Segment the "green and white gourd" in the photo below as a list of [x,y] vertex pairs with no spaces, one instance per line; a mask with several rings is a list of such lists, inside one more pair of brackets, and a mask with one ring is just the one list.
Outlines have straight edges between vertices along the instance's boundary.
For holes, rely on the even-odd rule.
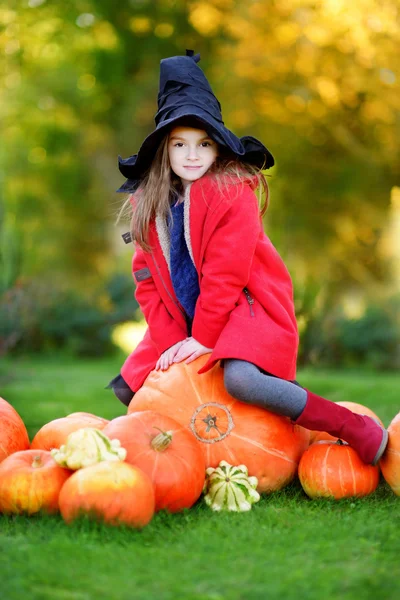
[[248,477],[248,470],[245,465],[233,466],[222,460],[217,468],[206,468],[206,478],[203,490],[205,502],[213,511],[229,511],[242,512],[249,511],[254,503],[260,501],[260,496],[256,489],[258,482],[257,477]]
[[60,449],[52,449],[51,454],[55,460],[60,466],[68,468],[72,470],[77,470],[104,461],[124,461],[128,452],[122,447],[118,439],[111,440],[103,433],[97,429],[89,428],[83,428],[69,434],[66,444],[61,446]]

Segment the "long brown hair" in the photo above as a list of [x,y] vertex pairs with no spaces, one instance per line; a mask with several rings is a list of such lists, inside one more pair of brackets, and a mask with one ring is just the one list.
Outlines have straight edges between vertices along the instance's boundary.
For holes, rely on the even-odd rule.
[[[133,240],[146,252],[151,252],[152,249],[148,242],[150,222],[158,215],[172,218],[171,201],[176,195],[183,192],[181,180],[171,170],[168,152],[168,146],[169,134],[167,134],[160,144],[150,167],[142,179],[138,188],[133,194],[129,195],[123,204],[117,218],[118,223],[123,216],[131,215],[130,232]],[[244,179],[252,179],[256,186],[256,191],[260,207],[260,216],[264,215],[268,207],[269,199],[269,190],[267,180],[262,170],[241,161],[219,144],[219,154],[207,173],[213,176],[221,192],[229,185],[242,183]],[[263,195],[265,200],[261,207]]]

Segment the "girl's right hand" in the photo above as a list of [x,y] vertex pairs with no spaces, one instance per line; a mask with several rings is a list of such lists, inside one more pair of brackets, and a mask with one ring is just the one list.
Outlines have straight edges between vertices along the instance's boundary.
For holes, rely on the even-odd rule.
[[157,362],[154,370],[160,370],[158,369],[164,370],[168,369],[171,364],[172,364],[174,359],[180,348],[189,338],[185,338],[185,339],[178,342],[172,346],[162,353]]

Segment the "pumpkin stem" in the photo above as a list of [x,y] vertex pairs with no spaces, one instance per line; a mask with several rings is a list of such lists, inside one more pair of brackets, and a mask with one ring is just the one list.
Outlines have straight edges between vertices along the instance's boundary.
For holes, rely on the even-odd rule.
[[37,456],[34,456],[32,464],[32,468],[38,468],[42,466],[42,460],[40,455],[35,455]]
[[161,432],[151,440],[151,445],[154,450],[159,451],[165,451],[168,447],[172,441],[172,431],[163,431],[157,427],[153,427]]

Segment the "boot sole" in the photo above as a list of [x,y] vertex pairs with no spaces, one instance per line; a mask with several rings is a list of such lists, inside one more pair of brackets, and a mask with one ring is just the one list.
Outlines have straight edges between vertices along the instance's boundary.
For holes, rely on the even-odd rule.
[[382,428],[383,435],[381,443],[377,452],[371,464],[375,467],[376,465],[382,456],[386,448],[388,441],[388,432],[387,430]]

